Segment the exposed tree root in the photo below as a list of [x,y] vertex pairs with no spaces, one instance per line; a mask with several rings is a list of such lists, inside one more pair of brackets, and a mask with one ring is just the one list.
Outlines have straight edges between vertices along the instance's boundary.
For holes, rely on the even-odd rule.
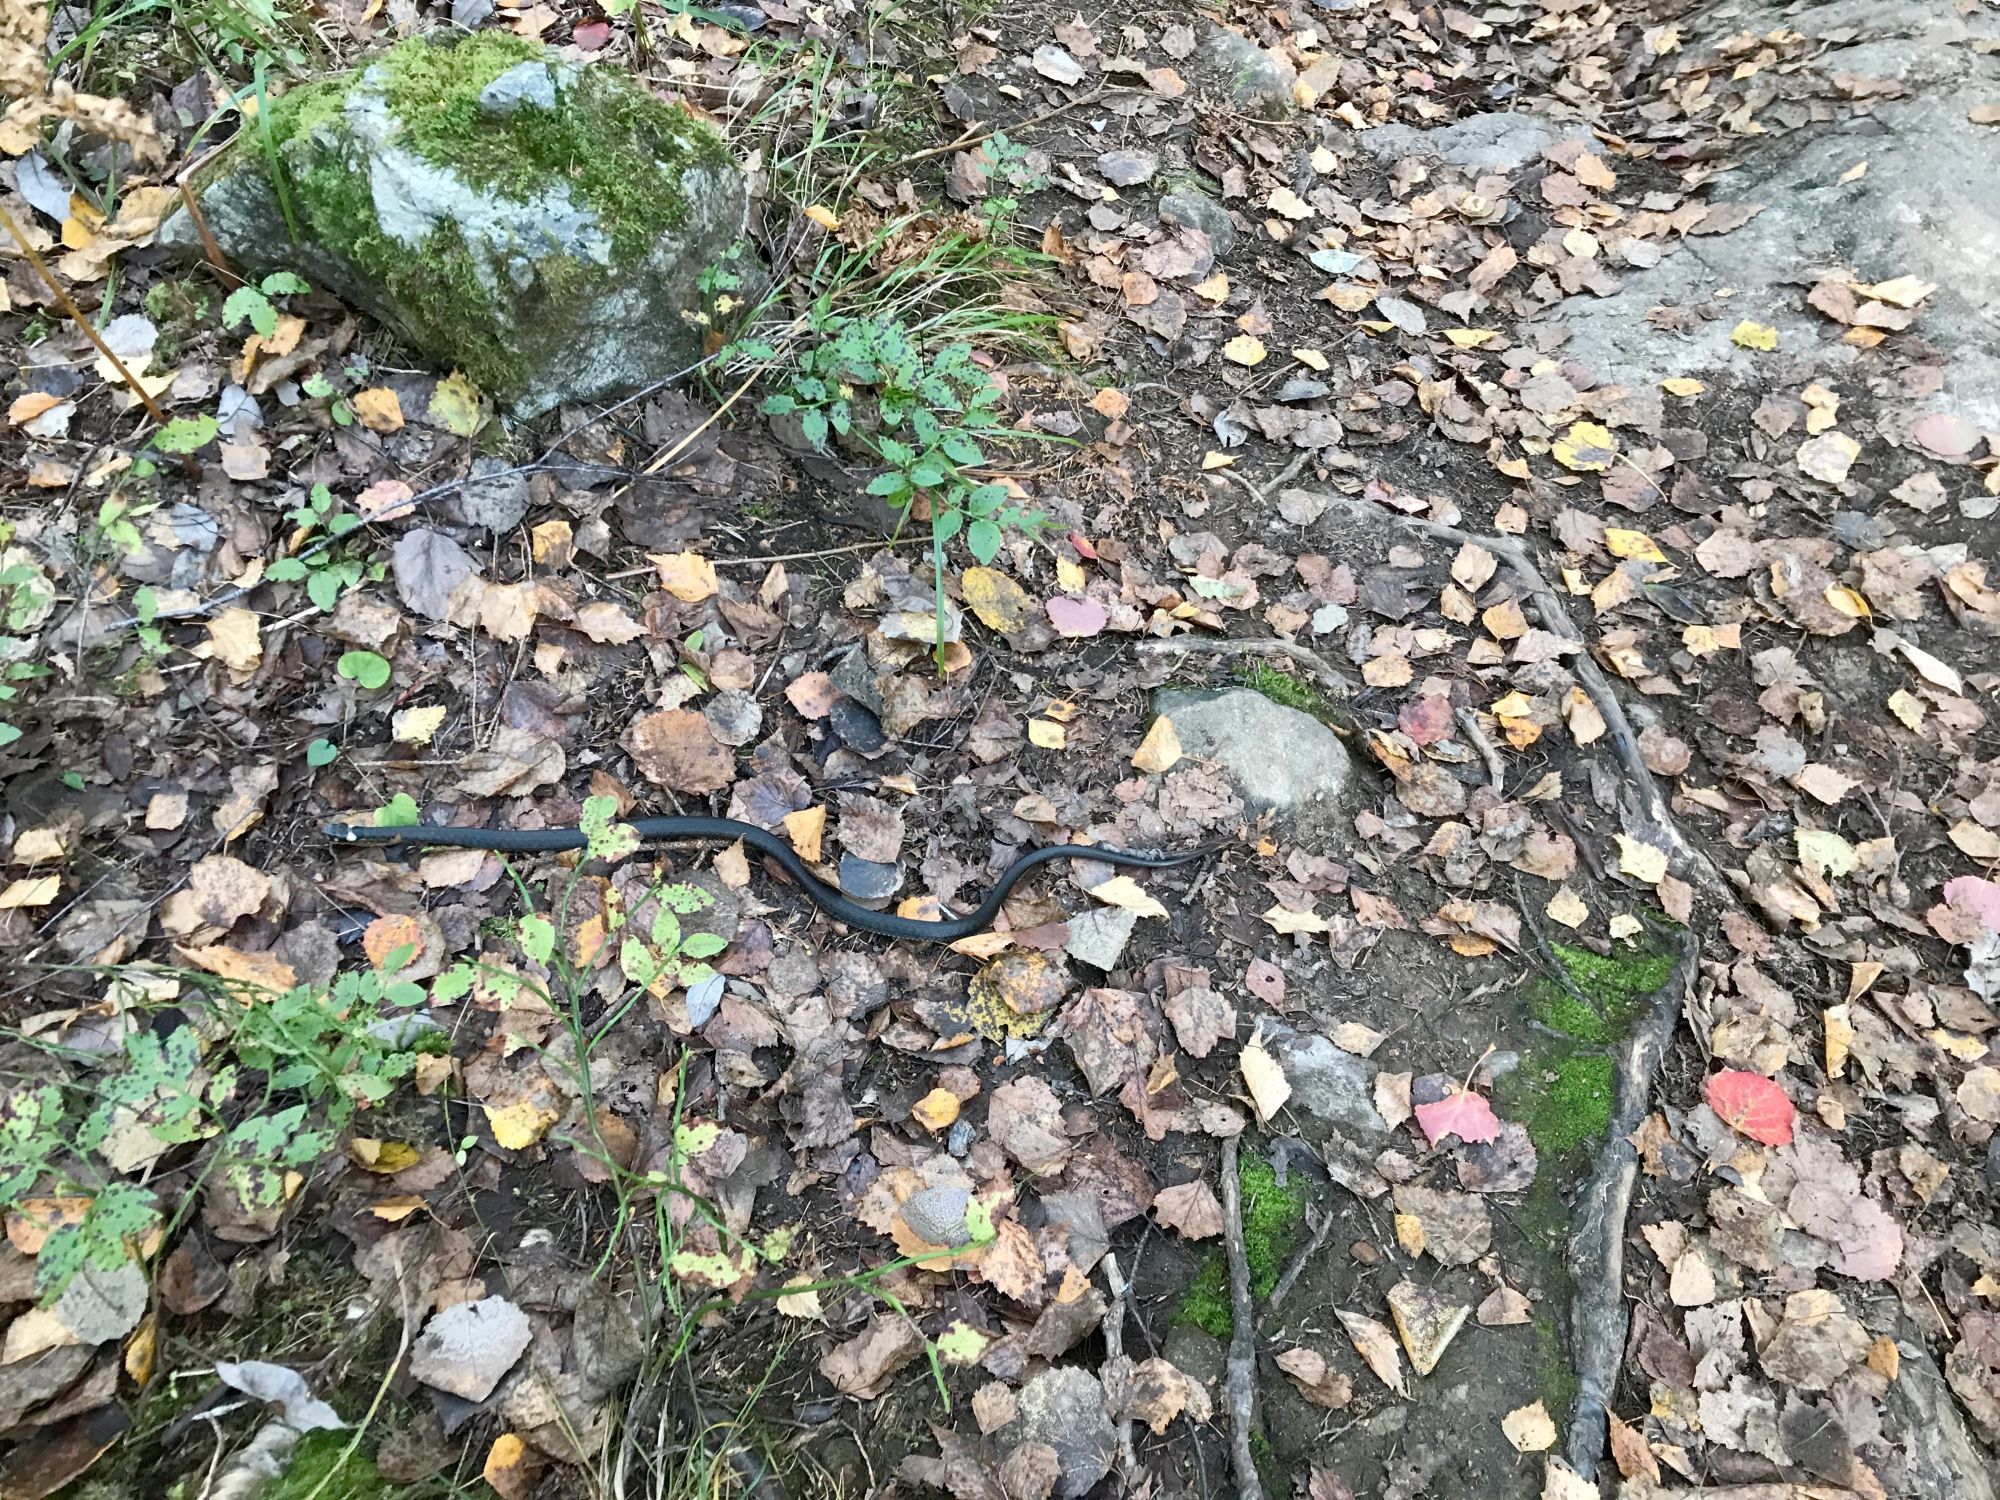
[[1263,1500],[1263,1492],[1251,1445],[1256,1403],[1255,1318],[1242,1222],[1241,1189],[1238,1173],[1238,1138],[1232,1135],[1223,1140],[1221,1170],[1226,1247],[1229,1273],[1232,1330],[1227,1359],[1226,1392],[1231,1420],[1233,1466],[1240,1500]]
[[1326,692],[1344,698],[1354,693],[1354,683],[1311,649],[1295,642],[1276,637],[1239,638],[1176,636],[1169,638],[1151,638],[1139,641],[1134,648],[1144,654],[1178,653],[1183,654],[1249,655],[1278,654],[1286,656],[1308,667]]

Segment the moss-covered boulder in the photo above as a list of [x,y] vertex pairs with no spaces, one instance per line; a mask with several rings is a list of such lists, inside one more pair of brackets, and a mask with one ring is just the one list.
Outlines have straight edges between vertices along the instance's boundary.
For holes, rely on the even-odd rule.
[[[221,249],[246,273],[291,269],[390,326],[439,367],[456,367],[520,415],[658,380],[700,357],[698,277],[742,235],[748,199],[744,178],[715,132],[611,67],[579,67],[519,38],[488,33],[454,42],[441,34],[407,41],[346,74],[296,90],[270,104],[267,122],[249,129],[199,180],[202,214]],[[162,238],[195,253],[200,238],[184,211],[168,222]]]

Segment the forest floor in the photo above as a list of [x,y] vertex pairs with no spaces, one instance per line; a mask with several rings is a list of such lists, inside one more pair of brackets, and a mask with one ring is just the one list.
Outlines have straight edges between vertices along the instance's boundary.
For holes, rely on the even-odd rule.
[[[257,19],[229,4],[54,10],[4,3],[10,92],[52,75],[165,143],[143,171],[73,119],[4,127],[0,207],[156,401],[225,435],[180,455],[16,246],[4,243],[1,526],[0,1085],[0,1496],[116,1497],[1151,1495],[1880,1497],[1993,1496],[2000,1403],[2000,742],[1990,718],[2000,624],[2000,222],[2000,12],[1994,6],[1530,3],[1471,10],[1379,0],[1226,7],[624,6],[340,1]],[[150,243],[182,170],[279,92],[419,30],[503,28],[644,82],[716,124],[753,174],[752,244],[775,289],[705,370],[630,404],[516,423],[320,291],[241,288]],[[888,541],[870,454],[759,413],[842,328],[909,337],[919,363],[959,357],[998,415],[977,472],[1040,522],[933,547],[925,515]],[[1014,859],[1048,843],[1215,851],[1165,870],[1049,865],[1018,887],[992,931],[948,946],[889,941],[836,923],[743,846],[620,848],[606,818],[719,813],[775,832],[830,881],[910,916],[969,909]],[[583,856],[342,850],[320,834],[325,820],[598,829]],[[1297,713],[1279,737],[1190,753],[1161,689],[1242,689]],[[1289,766],[1329,796],[1267,810],[1245,791],[1259,766]]]

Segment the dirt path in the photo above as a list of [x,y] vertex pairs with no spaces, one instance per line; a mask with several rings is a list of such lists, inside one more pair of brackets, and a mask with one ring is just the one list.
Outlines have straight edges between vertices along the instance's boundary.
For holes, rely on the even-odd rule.
[[[7,595],[21,734],[3,743],[6,993],[5,1495],[157,1493],[208,1442],[220,1475],[279,1448],[270,1495],[604,1494],[1498,1496],[1990,1496],[2000,1424],[2000,755],[1990,721],[2000,539],[2000,224],[2000,24],[1989,7],[1413,8],[1397,3],[836,17],[769,1],[692,16],[457,10],[633,75],[717,121],[752,168],[751,240],[779,277],[715,283],[762,311],[710,369],[624,408],[572,407],[517,431],[320,292],[269,293],[276,353],[220,326],[221,281],[118,233],[100,157],[23,136],[6,204],[187,418],[219,417],[183,468],[137,421],[25,259],[10,259]],[[916,917],[969,908],[1016,856],[1050,842],[1219,851],[1136,879],[1082,860],[1031,876],[990,933],[945,950],[843,929],[741,848],[624,849],[618,817],[721,813],[775,833],[845,892]],[[992,403],[967,472],[999,489],[950,544],[880,539],[883,401],[903,352],[963,410]],[[583,856],[338,852],[315,833],[323,818],[595,830]],[[178,164],[225,73],[64,67],[153,113]],[[418,18],[329,13],[330,67]]]

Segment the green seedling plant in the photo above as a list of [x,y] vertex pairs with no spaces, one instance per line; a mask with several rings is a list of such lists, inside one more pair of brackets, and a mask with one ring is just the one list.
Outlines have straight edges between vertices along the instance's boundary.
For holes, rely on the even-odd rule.
[[266,571],[266,578],[275,582],[303,581],[309,599],[323,611],[331,612],[345,592],[360,585],[365,578],[379,577],[383,571],[379,563],[372,564],[350,550],[329,545],[363,525],[359,516],[343,511],[327,485],[314,484],[305,502],[286,513],[295,528],[288,554],[275,560]]
[[[40,571],[24,559],[0,567],[0,749],[21,738],[24,731],[5,716],[24,684],[48,675],[49,667],[27,658],[34,646],[27,634],[54,599]],[[12,530],[0,522],[0,545],[9,539]]]
[[163,1148],[198,1147],[196,1186],[222,1184],[251,1212],[276,1207],[288,1198],[287,1174],[305,1172],[330,1152],[357,1112],[380,1104],[413,1072],[417,1053],[439,1046],[442,1034],[396,1015],[426,1002],[423,986],[394,976],[414,954],[407,946],[386,956],[382,968],[340,974],[331,984],[244,996],[200,974],[181,977],[202,987],[178,1024],[161,1034],[148,1027],[128,1033],[111,1059],[46,1047],[57,1059],[75,1061],[83,1070],[70,1082],[22,1081],[0,1093],[0,1208],[20,1208],[28,1198],[74,1198],[88,1202],[79,1217],[53,1226],[37,1258],[36,1289],[51,1302],[88,1266],[111,1270],[133,1257],[140,1242],[161,1228],[170,1234],[200,1195],[190,1190],[169,1218],[157,1194],[114,1168],[113,1161],[153,1160]]
[[921,499],[929,510],[940,658],[945,644],[944,548],[962,533],[967,549],[982,565],[996,558],[1007,530],[1033,531],[1045,517],[1012,501],[1008,487],[979,476],[991,442],[1014,433],[999,416],[1000,389],[974,359],[971,346],[957,341],[927,352],[898,318],[838,314],[823,299],[812,317],[813,340],[795,355],[782,389],[764,399],[765,415],[796,417],[805,440],[823,452],[838,444],[860,452],[882,467],[866,489],[901,513],[898,533]]

